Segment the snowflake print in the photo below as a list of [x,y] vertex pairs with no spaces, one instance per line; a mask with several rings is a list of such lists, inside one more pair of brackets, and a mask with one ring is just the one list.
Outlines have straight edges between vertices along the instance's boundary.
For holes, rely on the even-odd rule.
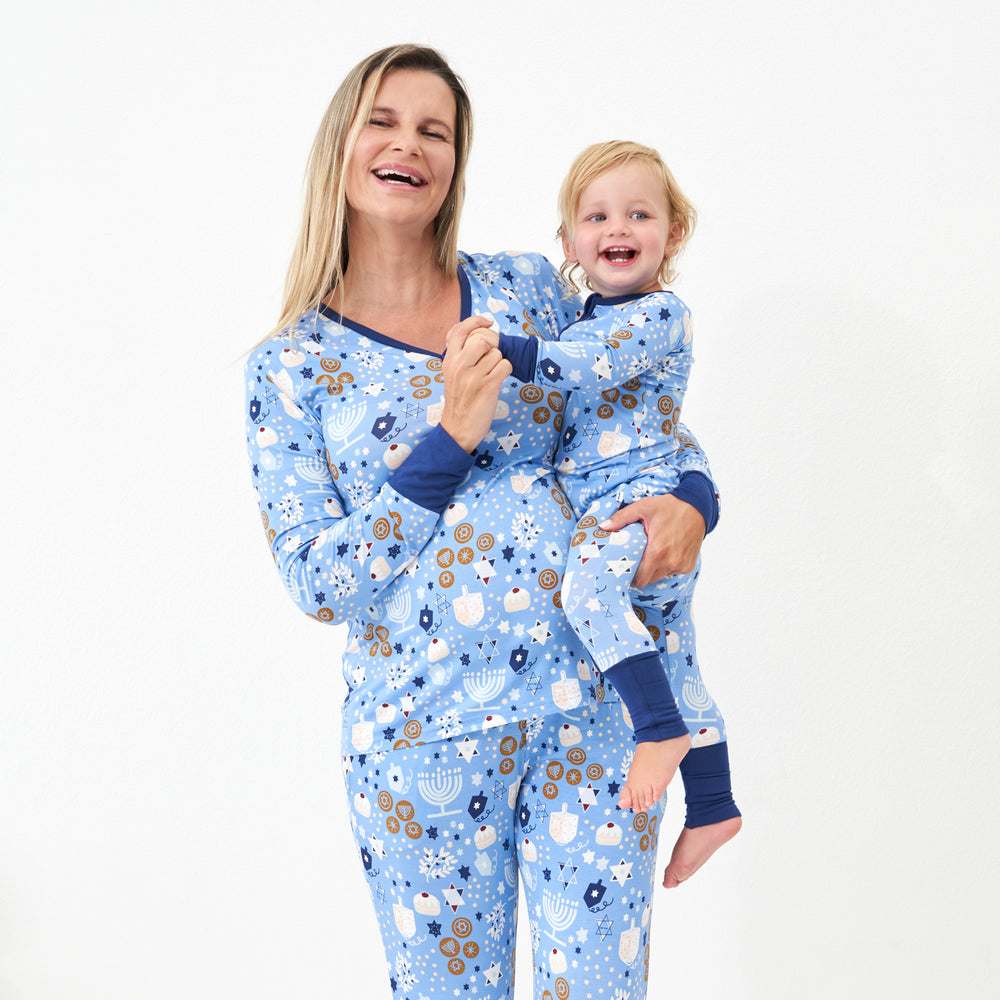
[[650,366],[649,371],[652,378],[662,381],[673,381],[674,373],[685,365],[684,360],[671,355],[661,359],[656,363]]
[[278,502],[278,506],[281,511],[281,521],[291,526],[298,524],[302,520],[303,514],[303,506],[300,495],[290,492],[283,495]]
[[411,990],[416,985],[417,979],[412,970],[411,963],[408,956],[401,952],[396,955],[395,966],[397,987],[405,991]]
[[378,369],[383,365],[384,359],[381,354],[367,350],[358,350],[351,355],[352,359],[357,360],[362,367],[370,371]]
[[527,727],[525,735],[527,740],[531,740],[539,734],[544,726],[545,720],[543,716],[533,715],[527,722]]
[[352,571],[347,564],[341,561],[333,564],[326,577],[333,599],[349,597],[358,591],[358,582]]
[[645,349],[629,364],[626,373],[630,378],[647,370],[650,366],[650,360]]
[[503,933],[505,925],[505,915],[502,903],[497,903],[493,909],[487,916],[488,929],[487,934],[494,940],[498,941]]
[[345,491],[354,508],[359,508],[371,502],[374,496],[374,490],[373,485],[365,480],[359,473],[354,483],[346,484]]
[[446,739],[459,735],[462,731],[461,721],[459,717],[457,708],[451,708],[435,720],[435,724],[439,727],[438,732],[439,738]]
[[390,663],[387,672],[387,683],[391,690],[397,690],[407,684],[412,675],[412,668],[405,662],[394,658]]
[[442,878],[450,875],[455,865],[455,857],[446,848],[442,847],[436,852],[431,848],[424,848],[424,856],[419,865],[419,872],[426,876],[428,880]]
[[515,516],[512,533],[515,543],[521,548],[527,551],[532,549],[541,533],[541,528],[535,524],[534,519],[530,514],[520,513]]
[[501,271],[499,265],[491,263],[482,267],[482,272],[486,284],[490,285],[498,282],[500,277]]

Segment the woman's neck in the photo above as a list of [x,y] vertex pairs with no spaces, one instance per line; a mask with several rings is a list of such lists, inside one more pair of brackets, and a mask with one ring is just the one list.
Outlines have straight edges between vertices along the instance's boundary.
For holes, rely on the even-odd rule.
[[349,262],[342,285],[327,299],[327,304],[345,317],[402,342],[437,353],[443,353],[446,330],[461,319],[460,288],[456,276],[446,274],[436,265],[432,236],[425,239],[350,239]]

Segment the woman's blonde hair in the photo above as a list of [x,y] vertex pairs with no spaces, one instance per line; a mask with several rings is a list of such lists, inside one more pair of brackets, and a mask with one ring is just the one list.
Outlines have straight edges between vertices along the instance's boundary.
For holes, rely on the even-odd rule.
[[[616,140],[589,145],[576,157],[560,189],[558,200],[560,223],[557,236],[572,243],[576,227],[576,216],[583,191],[590,183],[607,172],[633,162],[646,163],[662,186],[670,214],[670,243],[658,274],[658,281],[665,286],[677,278],[674,264],[693,233],[697,218],[696,210],[681,190],[668,167],[655,149],[631,141]],[[561,272],[575,288],[590,287],[589,281],[579,264],[566,260],[561,267]],[[578,268],[582,274],[582,279],[576,273]]]
[[313,309],[342,284],[348,263],[348,223],[345,183],[348,164],[365,121],[370,114],[379,85],[388,72],[407,69],[431,72],[446,82],[457,103],[454,139],[455,165],[450,187],[434,224],[435,263],[446,273],[457,273],[458,226],[465,193],[465,171],[472,135],[471,102],[464,84],[437,50],[405,43],[377,51],[355,66],[337,89],[320,124],[306,167],[306,186],[302,222],[287,273],[280,319],[264,340],[294,323],[299,316]]

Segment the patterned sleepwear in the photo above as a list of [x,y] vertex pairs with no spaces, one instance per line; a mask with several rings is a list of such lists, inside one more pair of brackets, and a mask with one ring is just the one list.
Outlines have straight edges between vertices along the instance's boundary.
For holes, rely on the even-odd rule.
[[[656,654],[658,638],[665,648],[668,679],[681,714],[676,727],[688,726],[695,748],[726,741],[724,720],[701,680],[694,648],[691,602],[700,566],[691,574],[680,574],[639,589],[630,588],[632,577],[645,548],[646,536],[640,523],[609,534],[598,526],[627,502],[672,491],[687,466],[687,453],[699,453],[689,436],[678,432],[678,420],[692,362],[690,313],[683,302],[669,290],[647,294],[589,298],[581,319],[563,331],[558,342],[501,340],[501,348],[512,361],[515,376],[542,386],[572,390],[557,464],[560,482],[575,510],[583,514],[575,529],[562,587],[564,611],[600,671],[611,671],[640,654]],[[632,607],[658,610],[665,623],[679,622],[690,636],[677,689],[673,682],[678,673],[679,637],[667,624],[662,634]],[[707,808],[698,808],[698,792],[694,793],[695,809],[689,808],[688,825],[700,825],[739,814],[734,804],[722,811],[715,795]],[[727,749],[714,750],[713,768],[728,772]],[[670,728],[658,731],[654,739],[677,734]],[[698,766],[694,756],[685,771]]]
[[[325,309],[303,316],[288,335],[277,336],[253,351],[246,365],[248,446],[262,520],[281,579],[294,602],[317,621],[348,624],[343,670],[349,690],[343,706],[343,747],[356,782],[391,760],[419,760],[426,784],[407,794],[425,848],[440,851],[430,832],[434,796],[443,795],[456,755],[436,756],[466,739],[480,740],[483,755],[499,733],[521,723],[559,729],[573,715],[594,717],[596,731],[618,732],[622,711],[612,688],[593,675],[561,608],[560,587],[576,517],[552,470],[564,425],[565,395],[509,378],[501,390],[493,427],[470,457],[440,428],[443,382],[441,358],[393,340]],[[505,334],[553,338],[577,316],[579,304],[544,257],[527,255],[461,256],[462,315],[489,314]],[[422,976],[419,985],[396,991],[402,997],[455,995],[450,973],[447,988]],[[496,826],[513,824],[523,805],[492,801]],[[636,902],[612,893],[617,928]],[[621,761],[612,761],[607,750],[593,762],[621,777]],[[360,852],[371,861],[373,828],[365,827]],[[641,861],[628,840],[625,864]],[[561,896],[570,891],[553,881],[545,888]],[[413,908],[405,893],[390,904]],[[616,750],[627,753],[626,729]],[[707,468],[697,448],[692,463]],[[397,985],[409,976],[393,970]]]
[[352,821],[375,906],[396,997],[459,995],[512,997],[518,885],[525,894],[535,969],[535,998],[626,1000],[645,996],[649,957],[649,925],[662,801],[649,813],[623,813],[614,806],[631,758],[631,734],[619,711],[599,711],[512,723],[486,732],[368,756],[349,755],[344,762]]

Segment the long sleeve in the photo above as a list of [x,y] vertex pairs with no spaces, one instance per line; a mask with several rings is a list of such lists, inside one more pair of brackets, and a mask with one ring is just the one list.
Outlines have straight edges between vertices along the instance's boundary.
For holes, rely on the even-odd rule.
[[299,392],[304,383],[288,370],[265,370],[274,352],[264,347],[247,362],[247,438],[250,462],[265,531],[283,584],[295,603],[310,616],[333,624],[349,621],[374,601],[417,556],[431,536],[444,506],[473,461],[440,427],[432,429],[395,473],[357,456],[355,431],[359,440],[368,414],[362,407],[346,407],[322,426],[311,403],[312,392]]
[[643,373],[648,373],[664,386],[665,391],[683,391],[691,363],[691,315],[682,301],[670,293],[660,292],[625,302],[622,307],[602,310],[598,316],[582,319],[563,330],[558,341],[551,342],[502,336],[499,349],[512,363],[514,376],[523,381],[567,391],[573,390],[597,393],[614,388]]

